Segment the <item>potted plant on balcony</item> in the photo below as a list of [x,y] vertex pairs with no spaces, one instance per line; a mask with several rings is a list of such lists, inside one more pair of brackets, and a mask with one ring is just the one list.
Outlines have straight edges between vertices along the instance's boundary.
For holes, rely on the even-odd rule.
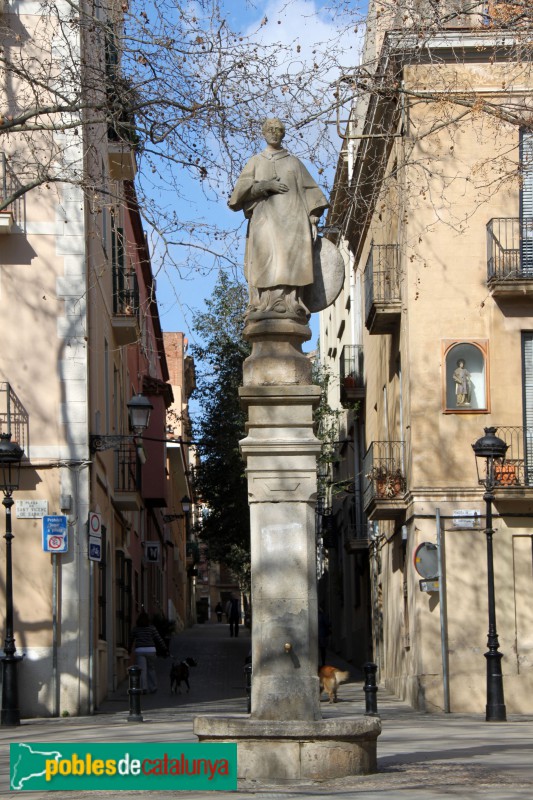
[[494,467],[494,479],[496,484],[502,486],[509,486],[518,485],[519,482],[516,473],[516,465],[512,463],[504,462],[501,464],[496,464]]
[[400,468],[389,469],[383,465],[376,465],[371,468],[370,472],[366,474],[367,479],[373,482],[375,486],[377,496],[383,498],[392,498],[403,492],[405,487],[405,480]]
[[343,380],[343,384],[344,388],[348,389],[357,387],[356,386],[356,380],[354,375],[353,374],[349,374],[345,376]]

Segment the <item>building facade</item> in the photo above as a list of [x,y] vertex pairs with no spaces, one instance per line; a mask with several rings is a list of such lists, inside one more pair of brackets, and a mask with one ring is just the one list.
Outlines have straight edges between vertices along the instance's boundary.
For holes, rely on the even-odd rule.
[[[13,59],[0,92],[11,123],[23,118],[31,99],[22,75],[17,85],[16,68],[33,52],[49,55],[50,93],[63,78],[75,95],[87,93],[90,120],[77,128],[73,123],[74,111],[55,116],[51,131],[45,125],[32,132],[22,126],[3,139],[0,229],[1,434],[8,434],[24,448],[20,488],[14,493],[13,588],[16,652],[24,657],[18,666],[21,716],[90,714],[127,674],[129,630],[142,606],[166,627],[186,625],[185,533],[183,519],[171,519],[186,492],[188,455],[184,445],[177,458],[168,448],[167,414],[174,401],[148,250],[133,182],[136,168],[131,120],[95,115],[96,65],[118,71],[119,59],[111,40],[120,27],[120,4],[94,7],[91,25],[66,25],[70,8],[23,2],[1,9],[2,44]],[[149,426],[138,436],[129,424],[128,403],[140,395],[152,406]],[[65,519],[67,536],[59,544],[47,537],[45,516]],[[0,574],[5,587],[4,543],[2,539]],[[182,390],[184,372],[171,380]],[[4,629],[4,609],[0,608],[0,624]],[[180,407],[186,408],[186,389]]]
[[[354,588],[365,591],[371,611],[371,653],[382,683],[419,709],[482,712],[485,703],[488,608],[488,563],[484,490],[479,483],[472,445],[492,426],[509,447],[494,471],[494,561],[496,612],[507,712],[531,712],[533,680],[533,619],[528,598],[533,586],[533,489],[531,485],[531,348],[533,321],[530,244],[533,155],[530,121],[533,89],[529,40],[530,14],[509,4],[398,4],[397,11],[376,2],[370,8],[363,64],[348,81],[355,95],[337,171],[327,232],[344,254],[347,268],[344,290],[335,305],[321,314],[321,359],[329,371],[329,404],[339,412],[338,440],[326,482],[332,508],[334,545],[328,552],[344,589],[343,605],[332,591],[330,613],[338,622],[333,643],[359,664],[368,653],[365,636],[346,646],[342,638],[365,629],[365,608],[354,602]],[[355,550],[364,566],[346,555]]]

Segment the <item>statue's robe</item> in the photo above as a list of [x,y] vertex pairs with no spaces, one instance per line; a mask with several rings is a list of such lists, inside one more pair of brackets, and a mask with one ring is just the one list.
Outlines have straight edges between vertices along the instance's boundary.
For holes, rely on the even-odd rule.
[[[250,286],[263,289],[279,286],[303,286],[313,283],[313,245],[309,216],[319,217],[328,205],[326,198],[302,163],[283,149],[274,151],[266,150],[250,159],[238,179],[228,205],[234,211],[242,210],[249,221],[247,235],[245,259],[245,276]],[[289,187],[287,192],[253,199],[252,192],[254,184],[276,178]]]

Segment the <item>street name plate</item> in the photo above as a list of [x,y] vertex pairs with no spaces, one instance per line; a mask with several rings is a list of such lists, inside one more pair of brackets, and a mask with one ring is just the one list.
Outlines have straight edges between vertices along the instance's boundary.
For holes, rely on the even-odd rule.
[[457,510],[453,512],[453,526],[457,528],[470,529],[479,528],[480,524],[480,512],[477,510]]
[[27,518],[41,518],[48,515],[48,500],[31,500],[17,499],[15,502],[15,512],[18,519]]

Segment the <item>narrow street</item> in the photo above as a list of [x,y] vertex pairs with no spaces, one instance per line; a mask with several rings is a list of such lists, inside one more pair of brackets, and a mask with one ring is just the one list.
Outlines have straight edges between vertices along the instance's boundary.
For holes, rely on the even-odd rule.
[[[152,695],[142,695],[142,711],[165,711],[169,713],[181,710],[192,713],[213,713],[230,707],[236,711],[246,711],[244,664],[251,646],[250,630],[240,625],[238,638],[230,637],[228,625],[224,622],[197,625],[173,636],[171,643],[171,657],[167,659],[157,658],[158,692]],[[198,661],[197,667],[190,667],[190,693],[182,683],[180,694],[171,694],[169,675],[173,661],[180,661],[189,657]],[[122,708],[128,708],[127,681],[120,686],[116,692],[99,707],[98,714],[115,713]]]
[[[416,711],[381,688],[378,692],[378,709],[382,722],[382,733],[378,740],[378,773],[329,781],[292,784],[266,784],[260,781],[240,781],[238,795],[241,800],[296,800],[333,797],[343,800],[431,800],[530,800],[533,781],[533,718],[529,715],[510,715],[506,723],[486,723],[481,707],[478,714],[427,714]],[[159,688],[156,694],[142,696],[143,723],[127,722],[129,703],[126,683],[93,716],[46,719],[24,719],[19,728],[0,728],[0,798],[9,794],[9,743],[99,743],[197,742],[192,728],[194,716],[206,714],[247,714],[243,667],[250,645],[250,632],[242,627],[238,639],[230,638],[227,624],[195,625],[173,638],[171,649],[173,658],[194,657],[199,665],[190,671],[190,693],[171,694],[168,678],[172,659],[158,659]],[[365,702],[362,682],[353,669],[330,652],[327,661],[351,671],[352,681],[339,687],[339,702],[331,706],[323,695],[321,710],[324,718],[355,717],[365,714]],[[120,800],[143,798],[166,800],[173,793],[159,790],[119,792]],[[196,800],[237,796],[229,792],[183,791],[177,795]],[[76,800],[95,800],[117,796],[117,791],[75,791]],[[49,800],[51,793],[39,790],[31,793],[32,800]],[[73,800],[73,792],[54,791],[53,798]]]

